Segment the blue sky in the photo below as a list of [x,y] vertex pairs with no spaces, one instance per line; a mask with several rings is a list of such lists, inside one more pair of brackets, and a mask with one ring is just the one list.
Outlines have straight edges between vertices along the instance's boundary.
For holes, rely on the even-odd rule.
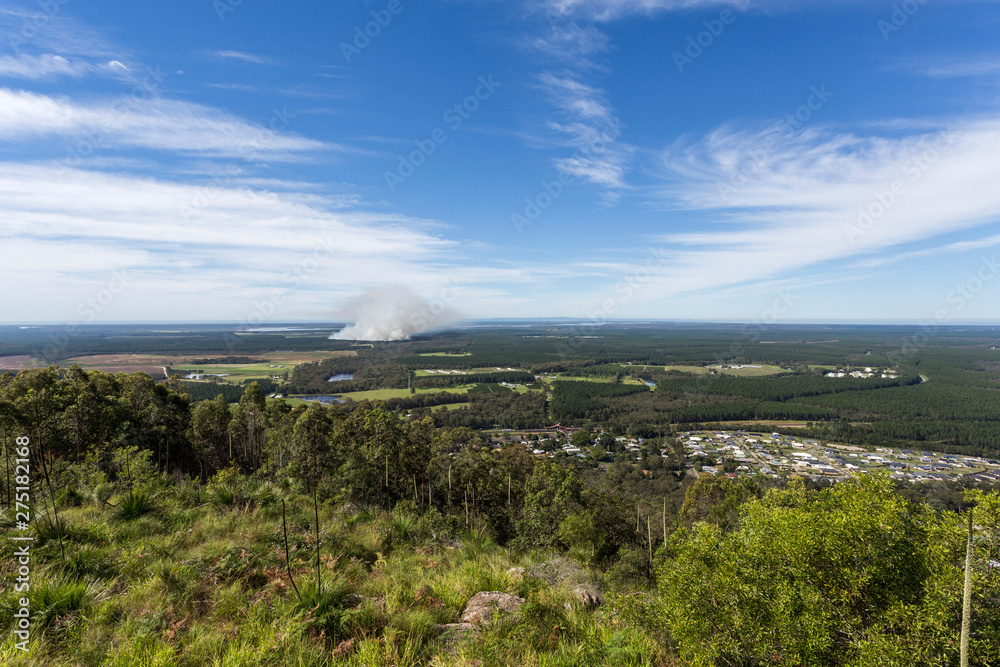
[[996,321],[1000,266],[1000,6],[991,2],[604,0],[385,0],[284,4],[245,0],[181,0],[161,4],[54,0],[0,8],[0,238],[6,321],[214,320],[250,323],[337,319],[364,290],[400,286],[465,317],[657,318],[738,321]]

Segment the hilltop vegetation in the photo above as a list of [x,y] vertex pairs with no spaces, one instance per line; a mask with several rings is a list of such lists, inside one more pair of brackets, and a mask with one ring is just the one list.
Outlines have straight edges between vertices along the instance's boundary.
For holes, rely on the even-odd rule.
[[[834,485],[803,478],[699,476],[676,437],[682,431],[767,419],[798,419],[774,430],[865,446],[897,445],[993,456],[1000,450],[1000,361],[992,333],[976,329],[944,335],[904,355],[900,330],[852,329],[817,332],[792,326],[758,341],[726,327],[651,326],[582,333],[569,326],[434,335],[397,343],[348,346],[318,333],[240,334],[237,345],[205,329],[190,336],[150,332],[134,345],[160,354],[182,347],[212,367],[278,357],[282,350],[324,350],[329,356],[292,367],[286,383],[267,365],[207,382],[155,381],[146,375],[45,367],[0,375],[0,419],[6,444],[0,486],[4,538],[23,534],[15,519],[14,437],[31,441],[31,654],[16,650],[12,620],[20,598],[8,587],[0,595],[4,664],[47,665],[387,665],[951,665],[957,662],[968,513],[974,516],[971,665],[1000,664],[1000,514],[998,494],[968,478],[913,485],[875,475]],[[514,613],[462,626],[467,604],[479,592],[501,592]],[[330,406],[265,398],[268,393],[329,394],[334,386],[346,403]],[[894,377],[826,377],[827,370],[892,367]],[[118,330],[107,332],[95,350],[118,346]],[[19,566],[7,550],[1,567],[10,578]],[[30,347],[29,333],[0,345]],[[747,376],[722,366],[761,365]],[[576,430],[535,432],[557,421]],[[396,397],[375,404],[358,398],[382,394]],[[85,353],[82,336],[65,353]]]
[[[30,654],[17,651],[11,629],[18,596],[8,588],[0,597],[6,633],[0,651],[6,664],[201,665],[387,665],[623,665],[951,665],[957,658],[965,548],[965,515],[975,506],[972,665],[1000,661],[1000,496],[959,487],[933,510],[915,487],[900,495],[885,477],[821,487],[794,482],[693,478],[649,450],[676,446],[668,439],[647,448],[642,465],[614,464],[606,473],[531,455],[521,446],[494,448],[482,434],[467,428],[437,427],[430,418],[402,420],[381,404],[289,407],[250,384],[234,407],[219,399],[194,403],[170,384],[155,384],[146,376],[44,369],[3,376],[0,397],[5,433],[30,436],[33,503],[31,605],[34,626]],[[457,626],[471,597],[488,590],[514,596],[511,614]],[[18,531],[10,513],[12,485],[4,480],[4,534]],[[4,570],[13,573],[16,562],[5,553]]]

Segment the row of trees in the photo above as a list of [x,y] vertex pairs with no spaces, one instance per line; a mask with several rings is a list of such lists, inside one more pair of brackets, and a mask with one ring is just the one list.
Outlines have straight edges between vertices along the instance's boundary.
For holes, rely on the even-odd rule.
[[[256,383],[249,384],[235,406],[221,396],[193,404],[174,382],[155,384],[146,374],[115,374],[74,369],[47,368],[0,375],[0,425],[6,441],[2,501],[12,503],[14,437],[26,435],[31,439],[32,469],[45,470],[51,498],[96,474],[117,483],[135,477],[128,463],[150,460],[158,470],[207,480],[220,471],[232,469],[260,479],[289,479],[320,499],[388,509],[405,500],[425,511],[433,509],[469,522],[483,520],[498,539],[547,546],[559,542],[559,525],[571,513],[585,510],[590,502],[615,503],[596,492],[583,493],[575,469],[535,460],[522,446],[495,449],[468,427],[440,427],[428,416],[405,421],[380,404],[363,403],[351,407],[310,404],[292,408],[282,400],[267,400]],[[507,403],[487,393],[474,398],[485,411],[522,402],[537,414],[544,406],[544,395],[510,393]]]

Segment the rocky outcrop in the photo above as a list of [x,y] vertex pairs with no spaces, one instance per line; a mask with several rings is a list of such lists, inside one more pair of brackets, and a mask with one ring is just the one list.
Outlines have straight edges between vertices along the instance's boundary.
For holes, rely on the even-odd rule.
[[491,592],[480,592],[473,596],[467,603],[461,618],[461,622],[479,625],[484,625],[489,623],[498,609],[507,614],[516,614],[521,606],[527,601],[523,598],[502,592]]
[[580,586],[575,588],[571,591],[578,604],[588,609],[595,609],[603,605],[605,601],[602,595],[594,589],[586,586]]
[[479,592],[471,598],[467,602],[459,623],[451,623],[437,626],[438,630],[442,633],[441,638],[444,643],[450,645],[477,634],[480,626],[484,626],[489,624],[498,610],[506,614],[516,614],[521,606],[526,602],[524,598],[501,592]]

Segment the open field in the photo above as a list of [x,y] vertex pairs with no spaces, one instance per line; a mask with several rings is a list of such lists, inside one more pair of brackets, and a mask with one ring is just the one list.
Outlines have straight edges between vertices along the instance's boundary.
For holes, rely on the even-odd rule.
[[666,372],[674,371],[686,373],[699,374],[706,374],[709,372],[707,368],[701,366],[679,365],[658,366],[644,365],[642,366],[632,366],[633,368],[637,367],[642,368],[645,370],[662,370]]
[[752,365],[743,367],[729,368],[720,368],[717,366],[708,367],[723,374],[744,377],[761,377],[774,375],[791,372],[778,366],[768,365]]
[[[136,366],[168,366],[177,369],[191,367],[193,359],[216,357],[221,357],[226,355],[184,354],[173,355],[155,354],[98,354],[94,355],[81,355],[63,360],[60,365],[66,367],[78,364],[81,368],[102,370]],[[353,356],[358,353],[353,350],[341,350],[339,351],[282,351],[270,352],[260,355],[247,355],[250,359],[265,364],[283,364],[291,366],[312,361],[317,361],[332,357]],[[23,364],[29,357],[22,355],[17,357],[0,358],[0,362],[6,359],[16,359]],[[38,360],[33,360],[34,367],[43,366]],[[226,367],[234,366],[230,364],[217,364]],[[202,365],[194,368],[207,368]],[[243,366],[246,364],[236,364],[235,366]]]
[[451,403],[443,404],[434,408],[434,410],[440,410],[451,411],[459,409],[468,406],[468,402],[461,402],[457,403]]
[[11,370],[17,370],[33,368],[37,367],[37,362],[30,355],[12,355],[8,356],[0,357],[0,368]]
[[424,357],[465,357],[472,356],[472,354],[467,352],[463,353],[431,352],[433,353],[422,353],[417,356]]
[[332,350],[330,351],[286,351],[268,352],[264,356],[273,363],[288,363],[292,365],[314,361],[318,361],[333,357],[357,356],[357,350]]
[[263,363],[259,364],[218,364],[204,365],[194,364],[171,366],[171,370],[175,373],[179,373],[183,376],[192,373],[216,376],[224,376],[219,379],[225,380],[262,379],[290,372],[294,365],[289,363]]
[[[594,376],[589,377],[565,376],[561,376],[543,378],[543,381],[550,383],[557,381],[591,382],[604,383],[612,383],[615,379],[611,377]],[[622,377],[619,383],[630,385],[640,385],[645,383],[630,377]]]
[[[331,395],[335,395],[358,402],[365,400],[374,401],[395,398],[405,398],[411,395],[409,389],[381,389],[342,393],[331,392]],[[431,394],[443,392],[458,394],[466,394],[473,385],[462,385],[454,387],[428,388],[416,388],[413,394]],[[301,399],[291,395],[284,400],[289,401],[297,401],[301,403]]]
[[[86,370],[98,370],[110,373],[128,373],[143,372],[158,380],[166,379],[165,366],[169,364],[169,357],[161,355],[135,354],[109,354],[107,355],[94,355],[74,357],[61,362],[61,366],[68,366],[77,365]],[[39,360],[34,360],[34,367],[43,367],[48,365]]]

